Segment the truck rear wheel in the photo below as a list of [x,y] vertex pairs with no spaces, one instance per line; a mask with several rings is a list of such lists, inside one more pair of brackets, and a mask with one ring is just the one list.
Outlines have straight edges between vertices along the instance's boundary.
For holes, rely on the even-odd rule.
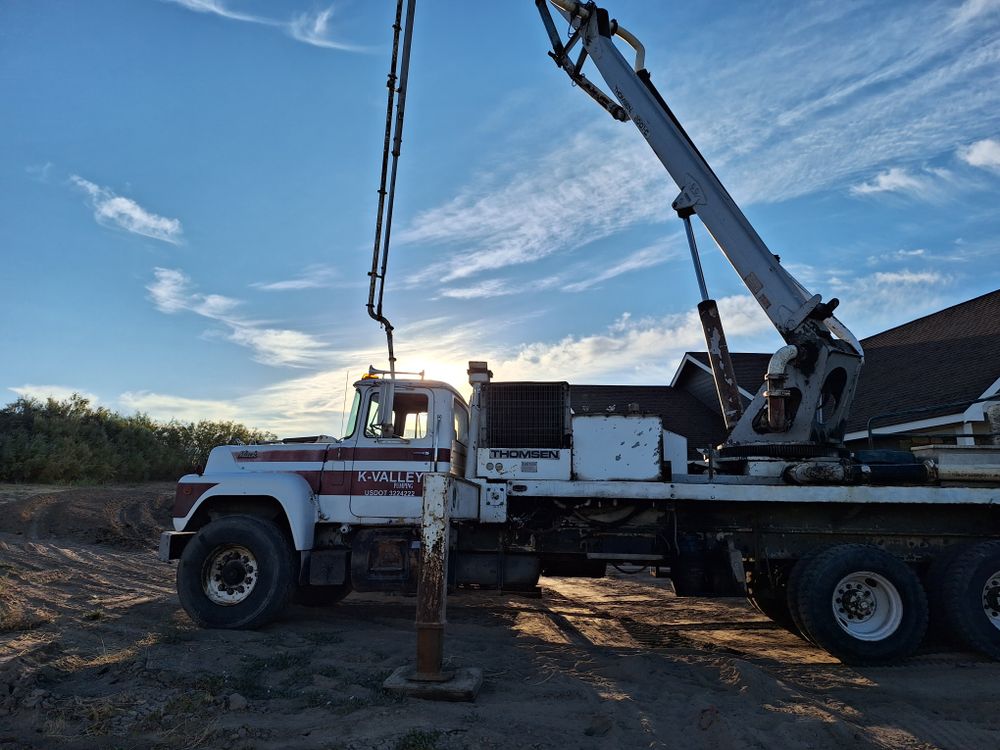
[[746,597],[748,602],[759,612],[767,617],[779,626],[795,635],[802,636],[795,622],[788,607],[786,592],[782,589],[777,591],[765,589],[760,591],[754,591]]
[[948,608],[945,601],[945,592],[948,587],[948,571],[958,555],[967,550],[966,546],[959,544],[954,544],[939,551],[928,567],[923,578],[923,583],[928,599],[930,617],[928,631],[928,638],[949,645],[954,639],[951,626],[946,615]]
[[229,629],[250,629],[259,627],[271,621],[286,607],[292,593],[294,580],[291,550],[283,535],[273,523],[256,517],[236,515],[221,518],[203,527],[183,550],[177,569],[177,589],[181,604],[193,621],[203,627]]
[[926,595],[915,572],[905,563],[879,548],[858,544],[844,544],[825,550],[806,563],[797,584],[797,610],[804,631],[814,643],[846,663],[861,665],[887,663],[912,654],[920,644],[927,629],[928,608]]
[[944,608],[943,617],[951,633],[966,645],[1000,661],[1000,542],[992,541],[974,545],[957,555],[948,566],[941,593],[941,599]]
[[805,630],[798,609],[798,604],[801,580],[804,572],[813,559],[821,553],[825,551],[826,547],[817,547],[806,552],[796,560],[790,571],[785,591],[787,608],[794,627],[793,631],[805,640],[810,641],[812,640]]

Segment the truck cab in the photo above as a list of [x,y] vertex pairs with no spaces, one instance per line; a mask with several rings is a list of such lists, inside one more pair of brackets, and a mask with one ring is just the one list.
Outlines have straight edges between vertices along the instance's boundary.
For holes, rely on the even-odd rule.
[[386,436],[379,428],[380,403],[385,400],[385,389],[379,379],[367,378],[355,383],[355,395],[345,435],[327,457],[318,491],[319,516],[324,520],[346,523],[384,523],[418,521],[421,516],[423,477],[428,472],[464,474],[468,443],[469,408],[462,396],[448,384],[436,381],[396,380],[392,402],[392,432]]
[[[419,523],[424,475],[429,472],[463,475],[468,447],[469,407],[459,392],[445,382],[422,380],[395,380],[392,402],[392,433],[384,434],[378,426],[380,399],[385,400],[385,381],[367,377],[355,383],[355,396],[343,439],[326,436],[287,439],[267,444],[218,446],[211,451],[204,472],[180,478],[173,511],[175,531],[195,531],[232,504],[232,499],[259,496],[273,499],[294,517],[300,519],[303,507],[314,516],[312,523],[371,525]],[[312,541],[303,524],[294,522],[291,532],[298,550],[309,549]]]

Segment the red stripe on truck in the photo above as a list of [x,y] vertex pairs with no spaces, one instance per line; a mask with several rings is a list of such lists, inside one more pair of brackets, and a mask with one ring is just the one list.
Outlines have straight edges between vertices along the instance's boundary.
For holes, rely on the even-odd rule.
[[324,447],[323,449],[269,450],[258,450],[251,448],[242,449],[232,455],[237,462],[324,462],[328,450]]
[[[431,461],[433,457],[433,450],[429,448],[391,447],[372,447],[316,449],[278,450],[273,449],[263,450],[247,447],[233,453],[234,460],[238,462],[322,462],[326,460],[393,461]],[[451,450],[441,448],[438,452],[438,462],[450,462]]]
[[[433,449],[429,448],[364,447],[342,449],[342,457],[346,460],[369,461],[411,461],[430,462],[433,458]],[[438,449],[438,462],[450,462],[451,451],[446,449]]]

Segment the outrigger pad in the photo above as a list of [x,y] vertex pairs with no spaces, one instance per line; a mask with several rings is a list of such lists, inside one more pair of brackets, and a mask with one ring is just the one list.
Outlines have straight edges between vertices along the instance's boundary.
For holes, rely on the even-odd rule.
[[383,684],[383,690],[411,697],[442,701],[461,702],[470,702],[475,700],[483,683],[483,673],[481,668],[456,668],[452,677],[446,681],[418,681],[413,679],[415,666],[403,666],[393,671]]

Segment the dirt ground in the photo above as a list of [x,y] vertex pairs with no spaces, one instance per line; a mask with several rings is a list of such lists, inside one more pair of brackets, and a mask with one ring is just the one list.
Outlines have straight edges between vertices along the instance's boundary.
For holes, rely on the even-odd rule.
[[168,484],[96,489],[0,486],[0,748],[153,748],[446,750],[452,748],[908,748],[1000,748],[1000,665],[972,654],[929,649],[898,667],[863,669],[847,667],[756,614],[741,600],[677,599],[664,579],[616,574],[604,579],[543,579],[541,598],[462,591],[450,597],[446,652],[452,665],[482,667],[486,682],[476,703],[434,703],[386,694],[380,684],[393,668],[412,663],[415,645],[413,597],[353,594],[335,608],[291,608],[282,620],[258,632],[201,631],[193,627],[179,606],[173,587],[174,566],[157,561],[154,545],[167,520],[172,489]]

